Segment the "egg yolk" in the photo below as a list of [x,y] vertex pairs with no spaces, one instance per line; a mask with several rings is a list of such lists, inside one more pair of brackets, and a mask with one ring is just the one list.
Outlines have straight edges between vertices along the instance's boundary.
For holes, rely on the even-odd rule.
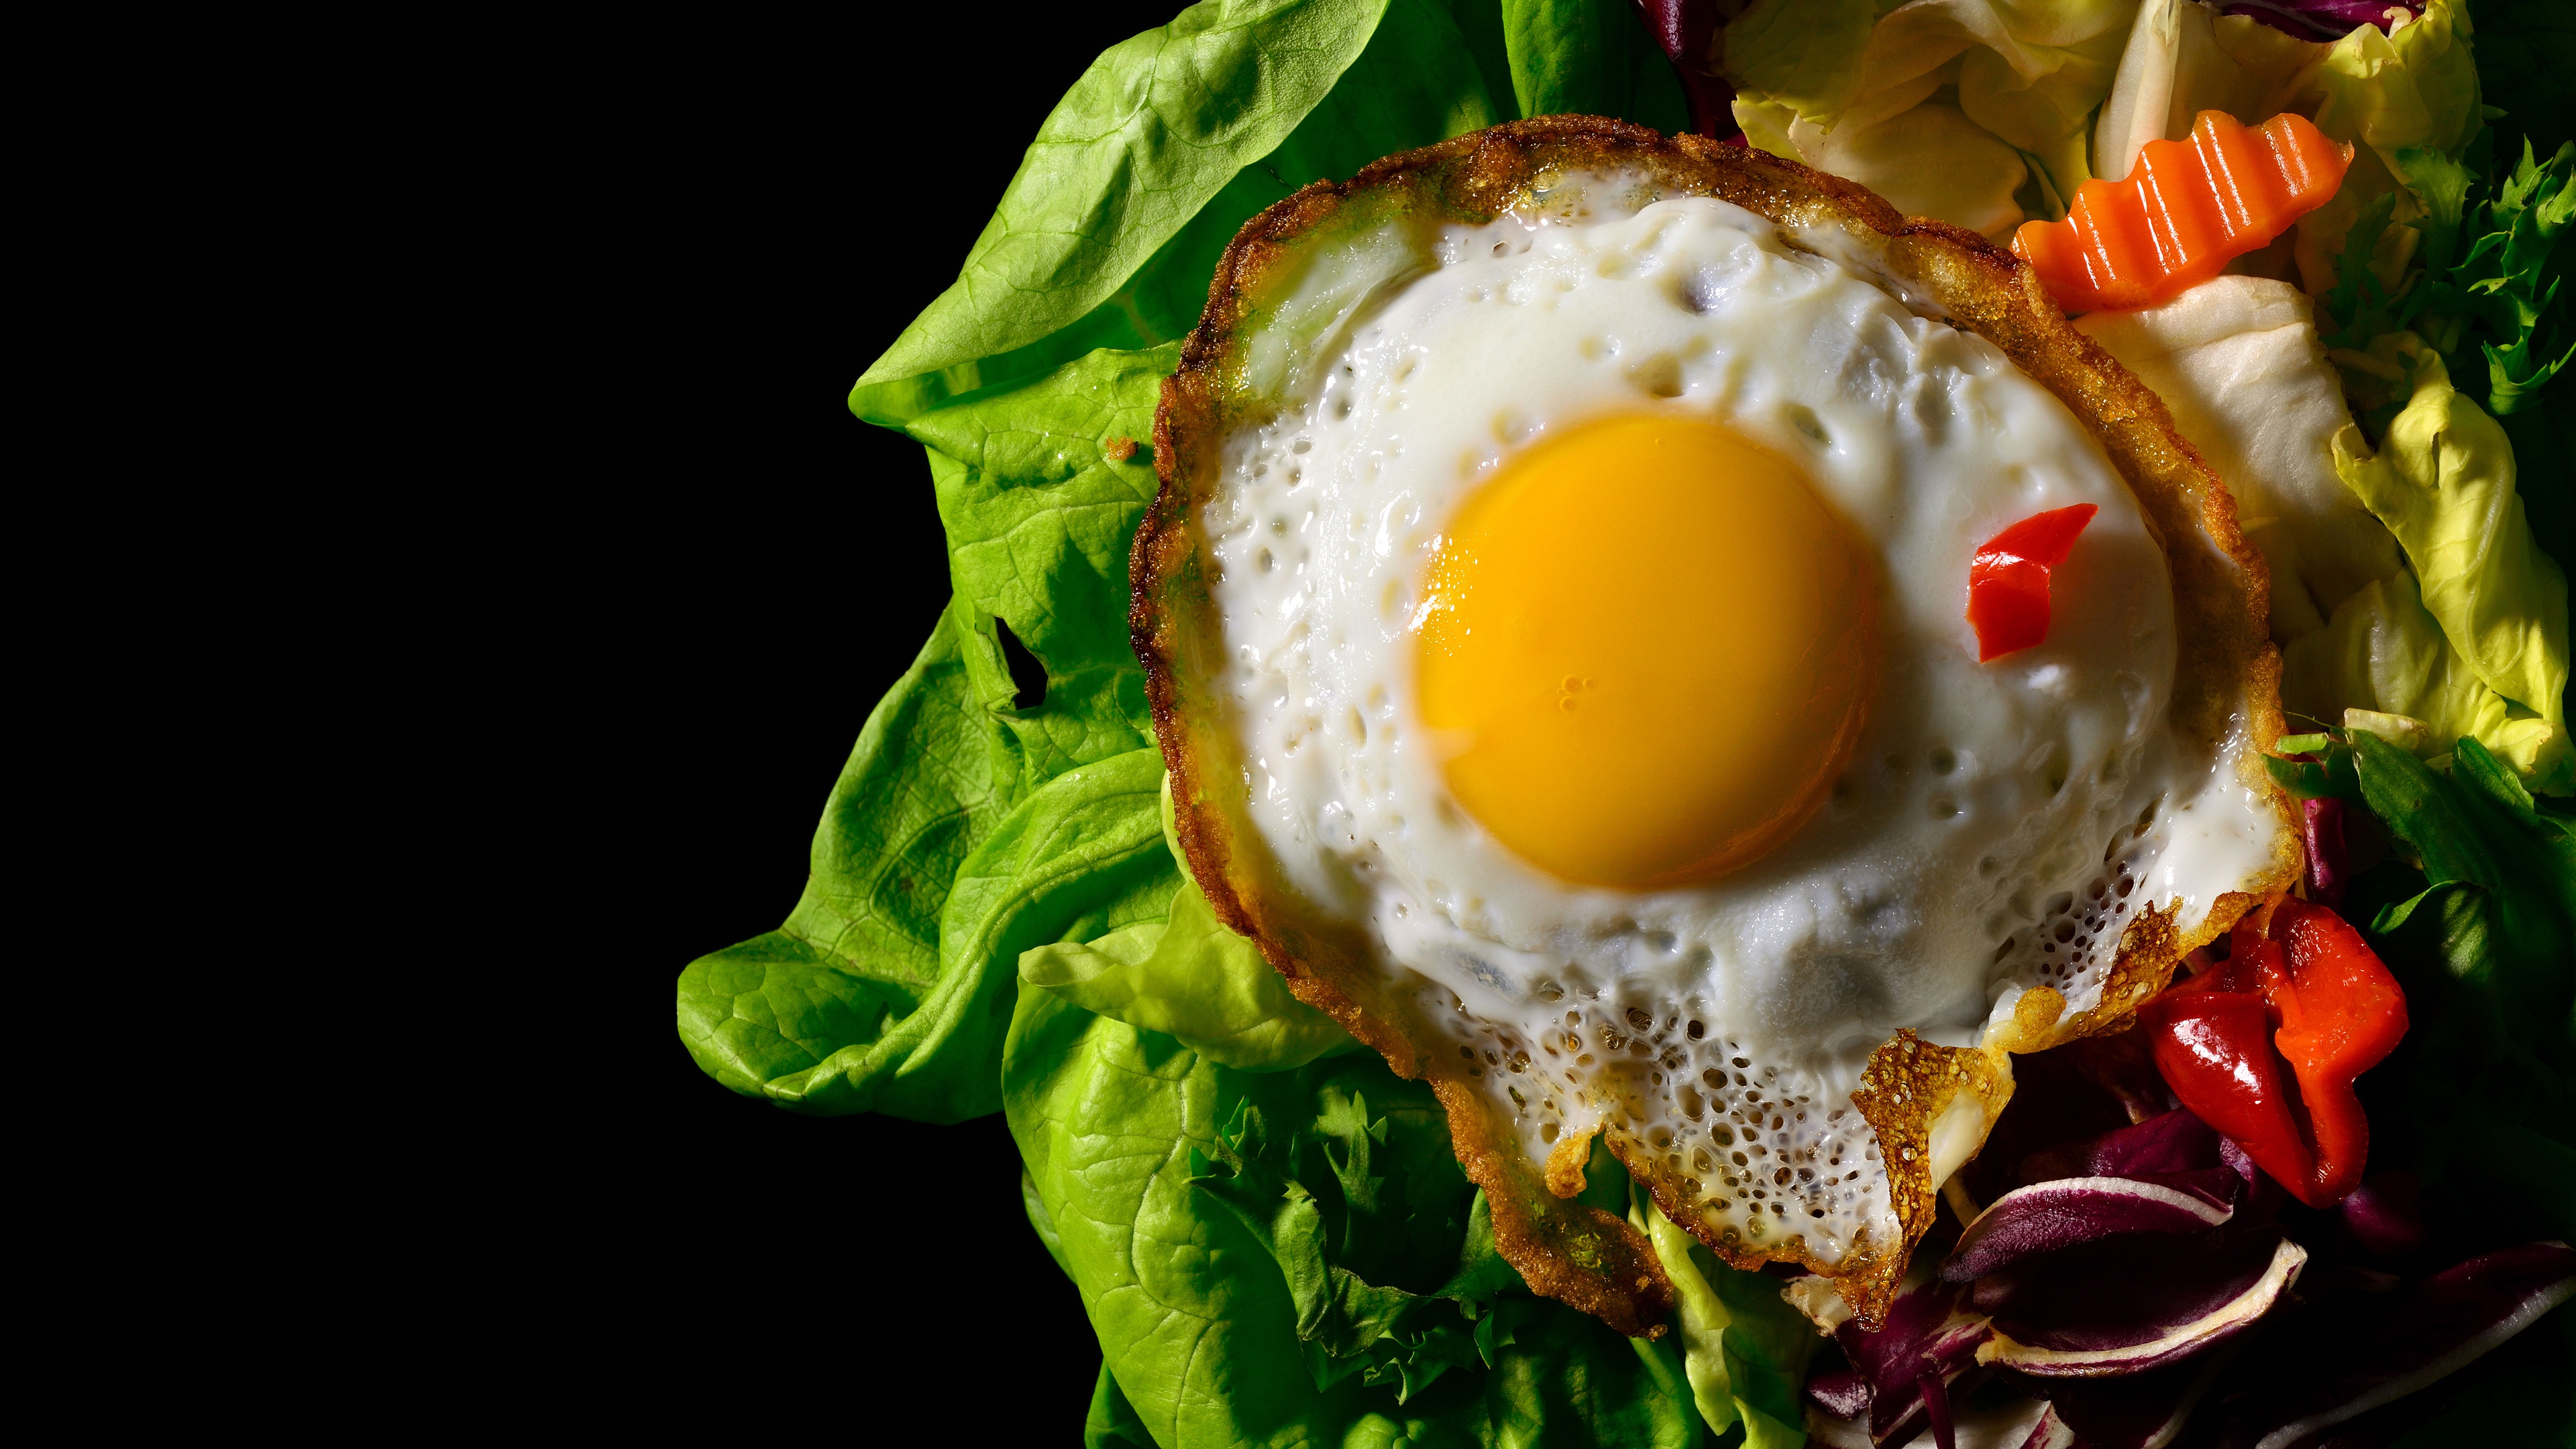
[[1471,497],[1435,548],[1416,622],[1418,703],[1454,798],[1500,843],[1568,882],[1637,889],[1708,881],[1774,848],[1814,812],[1856,744],[1877,668],[1877,575],[1858,538],[1795,462],[1726,427],[1702,420],[1634,415],[1584,424],[1513,459]]

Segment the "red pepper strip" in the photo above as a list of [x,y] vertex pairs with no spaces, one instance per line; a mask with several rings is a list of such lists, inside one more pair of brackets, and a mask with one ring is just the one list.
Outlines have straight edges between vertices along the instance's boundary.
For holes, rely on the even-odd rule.
[[2269,1041],[2273,1021],[2254,985],[2255,960],[2263,951],[2279,952],[2277,944],[2240,942],[2234,955],[2202,975],[2175,986],[2140,1010],[2157,1068],[2185,1107],[2244,1150],[2266,1173],[2294,1190],[2314,1175],[2314,1157],[2291,1110],[2290,1074]]
[[2262,990],[2279,1023],[2273,1041],[2297,1078],[2311,1128],[2317,1167],[2314,1192],[2328,1203],[2342,1198],[2361,1182],[2368,1146],[2368,1122],[2353,1092],[2353,1079],[2388,1056],[2405,1032],[2409,1018],[2399,985],[2354,929],[2329,909],[2286,899],[2272,916],[2270,935],[2287,946],[2277,965],[2265,963]]
[[2249,916],[2232,934],[2230,959],[2165,993],[2140,1011],[2158,1069],[2183,1104],[2243,1149],[2263,1170],[2311,1207],[2329,1207],[2359,1184],[2366,1159],[2369,1126],[2352,1088],[2353,1079],[2389,1054],[2407,1026],[2403,996],[2394,980],[2349,925],[2324,907],[2287,899],[2261,925]]
[[2075,540],[2099,510],[2096,505],[2084,504],[2034,514],[2002,530],[1978,550],[1972,561],[1966,617],[1978,634],[1981,663],[2037,644],[2046,638],[2050,615],[2050,571],[2068,556]]

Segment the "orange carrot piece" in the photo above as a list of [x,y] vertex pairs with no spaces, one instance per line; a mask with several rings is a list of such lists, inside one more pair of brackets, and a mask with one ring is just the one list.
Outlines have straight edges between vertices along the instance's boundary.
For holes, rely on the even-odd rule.
[[2219,111],[2202,111],[2185,142],[2155,141],[2145,144],[2129,176],[2116,183],[2090,179],[2079,187],[2063,222],[2027,222],[2014,234],[2013,251],[2032,267],[2053,299],[2069,311],[2136,308],[2161,302],[2219,273],[2236,257],[2266,245],[2304,215],[2331,199],[2354,155],[2353,146],[2329,141],[2307,118],[2284,112],[2252,130]]

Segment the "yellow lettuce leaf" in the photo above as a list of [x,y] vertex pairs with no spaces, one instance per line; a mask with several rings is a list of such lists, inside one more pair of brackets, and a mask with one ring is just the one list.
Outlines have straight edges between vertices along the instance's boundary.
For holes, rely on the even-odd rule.
[[2413,574],[2401,569],[2392,578],[2372,583],[2343,601],[2325,628],[2293,642],[2284,649],[2283,704],[2294,717],[2331,725],[2342,723],[2349,708],[2421,719],[2428,727],[2417,749],[2426,756],[2448,755],[2462,736],[2472,736],[2523,775],[2534,789],[2563,794],[2576,790],[2576,757],[2563,726],[2512,708],[2451,650],[2440,625],[2422,606]]
[[1872,189],[1904,215],[1934,217],[2003,241],[2025,216],[2013,197],[2028,173],[2020,153],[1969,119],[1958,107],[1928,100],[1890,119],[1861,126],[1848,121],[1830,132],[1804,120],[1793,120],[1786,131],[1796,159]]
[[[2089,176],[2089,126],[2107,94],[2139,0],[2077,0],[2053,5],[2016,5],[2004,0],[1912,0],[1881,13],[1872,0],[1760,0],[1725,30],[1723,72],[1739,93],[1738,119],[1751,139],[1828,169],[1797,142],[1797,122],[1840,140],[1838,158],[1851,165],[1854,152],[1920,140],[1898,121],[1929,101],[1950,108],[2039,169],[2043,183],[2061,199]],[[1917,187],[1966,206],[1958,215],[1920,212],[1981,230],[2001,231],[1991,199],[1994,156],[1973,156],[1973,183],[1953,188]],[[1878,165],[1880,174],[1895,174],[1900,162]]]
[[[2398,151],[2419,146],[2455,153],[2475,135],[2481,116],[2477,72],[2471,55],[2469,14],[2457,0],[2430,0],[2419,18],[2389,34],[2365,24],[2334,43],[2304,80],[2290,107],[2306,113],[2330,138],[2357,144],[2360,152],[2333,200],[2300,220],[2296,254],[2304,283],[2313,294],[2333,285],[2335,261],[2353,221],[2367,205],[2398,188]],[[2395,220],[2402,223],[2422,213],[2409,196],[2402,199]],[[2390,258],[2381,256],[2382,281],[2395,282]],[[2393,227],[2391,237],[2414,238],[2410,228]]]
[[2364,458],[2357,430],[2336,439],[2336,471],[2397,537],[2420,581],[2424,605],[2465,663],[2491,690],[2564,728],[2569,665],[2566,581],[2557,564],[2537,546],[2516,488],[2514,451],[2501,425],[2470,399],[2453,390],[2439,356],[2407,332],[2374,345],[2403,359],[2412,375],[2412,398],[2391,423],[2378,453]]

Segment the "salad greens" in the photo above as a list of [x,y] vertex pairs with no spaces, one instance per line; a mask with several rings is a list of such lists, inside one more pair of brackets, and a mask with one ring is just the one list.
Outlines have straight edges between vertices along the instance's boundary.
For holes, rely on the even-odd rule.
[[[1100,1337],[1110,1386],[1164,1449],[1203,1444],[1491,1444],[1538,1433],[1572,1442],[1688,1446],[1698,1440],[1687,1383],[1671,1343],[1627,1340],[1571,1309],[1532,1296],[1492,1250],[1490,1221],[1449,1147],[1445,1118],[1425,1085],[1396,1078],[1373,1054],[1332,1055],[1292,1071],[1246,1072],[1221,1066],[1165,1036],[1085,1011],[1040,988],[1021,992],[1002,1071],[1008,1116],[1044,1223]],[[1624,1195],[1627,1180],[1605,1153],[1594,1162],[1596,1192]]]
[[[797,1111],[953,1121],[1003,1110],[1023,1156],[1026,1215],[1082,1299],[1105,1356],[1085,1424],[1086,1445],[1741,1442],[1762,1449],[1804,1441],[1800,1386],[1820,1340],[1765,1276],[1726,1268],[1641,1198],[1598,1150],[1585,1194],[1646,1230],[1680,1295],[1674,1334],[1639,1343],[1530,1292],[1495,1252],[1484,1201],[1456,1164],[1437,1102],[1290,995],[1256,950],[1218,923],[1171,842],[1165,780],[1126,626],[1128,541],[1154,493],[1151,415],[1219,254],[1243,221],[1307,183],[1517,115],[1586,110],[1684,130],[1685,92],[1626,0],[1211,0],[1101,55],[1048,118],[955,282],[856,383],[852,411],[923,444],[950,548],[952,598],[917,659],[870,715],[825,808],[803,897],[780,929],[690,963],[677,984],[681,1039],[717,1082]],[[2424,738],[2419,757],[2362,729],[2319,732],[2288,779],[2385,820],[2396,855],[2356,879],[2356,909],[2389,952],[2439,962],[2410,1042],[2377,1086],[2443,1183],[2555,1204],[2554,1232],[2574,1235],[2576,1038],[2562,947],[2576,927],[2567,815],[2530,790],[2570,790],[2564,578],[2538,545],[2567,464],[2539,447],[2566,341],[2555,241],[2576,204],[2576,150],[2489,167],[2466,8],[2438,0],[2392,34],[2367,23],[2324,43],[2186,4],[2171,58],[2171,99],[2278,97],[2363,147],[2346,192],[2297,242],[2367,435],[2338,447],[2337,472],[2402,545],[2408,565],[2357,590],[2287,652],[2287,691],[2330,726],[2351,706]],[[1717,58],[1751,143],[1814,159],[1989,235],[2061,208],[2084,179],[2140,8],[2131,0],[1755,0],[1723,25]],[[2485,99],[2530,110],[2563,79],[2514,54]],[[2343,0],[2297,0],[2302,25],[2327,25]],[[1014,650],[1038,662],[1043,691],[1014,683]],[[2543,11],[2496,0],[2513,24],[2546,29]]]
[[[1219,1065],[1255,1071],[1298,1067],[1333,1050],[1358,1050],[1357,1044],[1333,1020],[1297,1001],[1255,945],[1219,923],[1199,887],[1183,873],[1162,920],[1141,921],[1088,942],[1068,941],[1027,951],[1018,958],[1020,979],[1087,1010],[1170,1036]],[[1183,856],[1175,835],[1169,777],[1161,782],[1159,813],[1166,846],[1177,865]]]

